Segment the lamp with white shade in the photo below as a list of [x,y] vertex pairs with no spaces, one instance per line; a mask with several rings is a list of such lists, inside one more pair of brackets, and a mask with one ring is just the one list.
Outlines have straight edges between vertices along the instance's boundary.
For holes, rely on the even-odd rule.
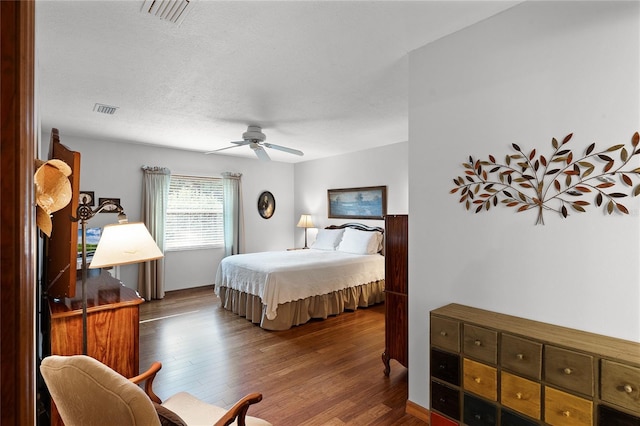
[[111,266],[131,264],[162,258],[162,253],[151,236],[144,223],[140,222],[128,223],[124,223],[107,225],[103,228],[100,240],[94,255],[88,269],[104,268]]
[[298,223],[297,226],[305,229],[305,240],[304,249],[308,249],[307,242],[307,229],[310,228],[314,228],[315,226],[312,221],[311,216],[312,215],[306,214],[302,214]]
[[[80,222],[82,231],[82,312],[83,336],[83,354],[87,355],[87,270],[99,268],[137,263],[159,259],[164,256],[144,224],[140,222],[134,223],[128,223],[122,207],[112,199],[103,201],[95,210],[86,204],[79,204],[77,211],[77,218],[73,219]],[[117,211],[119,224],[108,225],[104,227],[89,268],[87,264],[86,233],[86,224],[96,214],[106,209]]]

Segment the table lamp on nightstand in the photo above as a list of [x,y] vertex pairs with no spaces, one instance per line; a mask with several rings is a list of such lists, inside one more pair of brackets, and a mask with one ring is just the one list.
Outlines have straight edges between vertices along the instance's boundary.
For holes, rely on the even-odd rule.
[[307,214],[302,214],[299,221],[297,225],[297,227],[305,228],[305,240],[304,249],[308,249],[307,242],[307,229],[310,228],[314,228],[315,226],[312,221],[311,219],[311,215]]

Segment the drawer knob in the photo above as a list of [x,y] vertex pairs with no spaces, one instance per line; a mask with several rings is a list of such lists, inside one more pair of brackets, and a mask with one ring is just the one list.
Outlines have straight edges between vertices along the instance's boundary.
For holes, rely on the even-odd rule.
[[483,343],[479,340],[475,340],[474,343],[476,346],[481,346],[482,344]]
[[570,417],[570,411],[566,410],[562,412],[562,415],[565,417]]
[[443,336],[447,336],[447,332],[443,330],[443,331],[440,332],[440,335]]
[[520,353],[518,353],[517,355],[516,353],[516,358],[519,360],[523,360],[524,358],[524,354]]
[[474,380],[476,383],[480,384],[481,382],[481,378],[479,377],[475,377]]
[[440,370],[446,370],[447,368],[448,367],[444,364],[440,364],[439,367]]
[[523,394],[521,392],[517,392],[516,394],[516,398],[519,400],[523,399]]
[[572,369],[567,367],[563,369],[564,374],[568,375],[572,374]]
[[631,393],[632,393],[634,389],[633,388],[630,384],[626,384],[625,386],[624,384],[624,388],[623,386],[625,392],[630,394]]
[[474,415],[475,419],[480,420],[482,419],[482,416],[480,414],[476,414]]

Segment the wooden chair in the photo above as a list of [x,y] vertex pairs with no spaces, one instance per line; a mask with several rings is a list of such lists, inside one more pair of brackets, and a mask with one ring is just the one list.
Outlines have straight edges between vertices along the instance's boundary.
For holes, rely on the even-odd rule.
[[[234,424],[240,426],[271,426],[266,421],[246,415],[250,405],[261,401],[262,395],[258,393],[249,394],[240,400],[229,410],[205,403],[185,392],[181,392],[162,402],[152,389],[153,380],[162,366],[160,362],[155,362],[149,370],[131,379],[127,379],[102,363],[90,357],[82,355],[64,356],[53,355],[43,359],[40,368],[47,387],[66,426],[133,425],[139,426],[192,425],[205,425],[224,426]],[[144,392],[137,384],[144,382]]]

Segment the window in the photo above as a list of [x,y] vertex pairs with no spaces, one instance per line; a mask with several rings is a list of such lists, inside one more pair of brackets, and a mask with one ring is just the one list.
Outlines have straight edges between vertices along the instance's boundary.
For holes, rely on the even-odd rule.
[[209,248],[224,245],[223,226],[223,186],[221,178],[188,176],[180,175],[171,175],[169,190],[165,232],[165,244],[167,250],[177,250],[201,248]]

